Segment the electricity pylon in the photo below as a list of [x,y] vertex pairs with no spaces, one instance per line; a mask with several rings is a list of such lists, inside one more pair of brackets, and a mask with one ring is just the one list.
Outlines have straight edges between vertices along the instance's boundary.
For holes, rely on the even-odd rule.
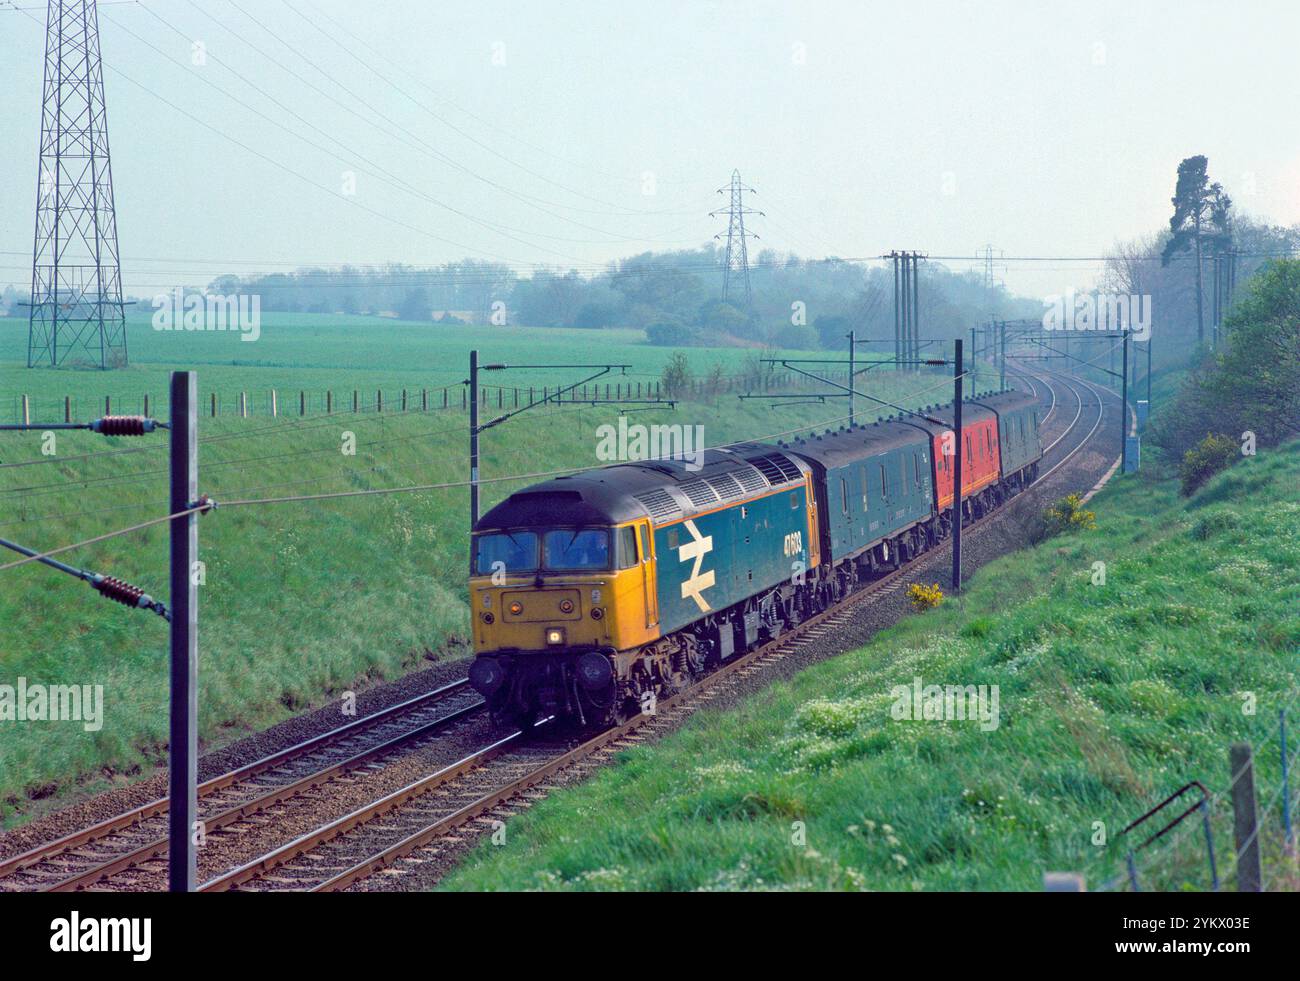
[[28,365],[120,367],[127,364],[127,344],[97,14],[94,0],[51,0],[48,4],[38,187],[29,326]]
[[[744,309],[749,310],[751,306],[751,289],[748,259],[747,238],[760,238],[757,234],[745,230],[744,216],[748,214],[764,216],[763,212],[745,208],[743,200],[744,193],[756,193],[753,188],[743,185],[738,170],[733,172],[729,187],[717,189],[719,194],[730,194],[730,205],[728,209],[711,212],[710,218],[726,213],[729,217],[722,297],[723,302],[729,302],[737,288],[743,289]],[[723,238],[720,233],[714,236],[715,240]],[[738,278],[738,283],[733,283],[733,275]]]

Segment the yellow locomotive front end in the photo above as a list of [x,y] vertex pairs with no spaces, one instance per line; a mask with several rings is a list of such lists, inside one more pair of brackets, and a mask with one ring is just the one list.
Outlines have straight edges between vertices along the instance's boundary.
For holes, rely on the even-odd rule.
[[[474,563],[470,586],[476,659],[470,670],[471,684],[483,695],[498,716],[523,724],[540,715],[601,716],[610,705],[620,652],[638,649],[658,636],[649,520],[639,520],[619,525],[486,528],[482,523],[473,540]],[[553,511],[554,520],[565,516]]]

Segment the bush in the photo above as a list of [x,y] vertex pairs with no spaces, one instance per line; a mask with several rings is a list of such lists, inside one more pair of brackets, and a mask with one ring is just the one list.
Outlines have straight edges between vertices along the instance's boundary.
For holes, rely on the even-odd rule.
[[778,348],[785,350],[811,350],[817,346],[817,335],[811,327],[788,324],[784,324],[774,329],[770,336],[771,342]]
[[646,329],[647,339],[652,345],[661,346],[693,346],[698,343],[699,337],[698,332],[680,323],[660,321],[649,325]]
[[663,393],[670,397],[678,397],[685,393],[691,382],[691,373],[686,355],[680,351],[675,351],[669,358],[662,372],[661,381]]
[[1185,452],[1180,469],[1183,496],[1189,496],[1202,486],[1215,474],[1229,467],[1238,456],[1239,448],[1237,442],[1224,435],[1207,433],[1206,437],[1194,447]]
[[1071,530],[1091,530],[1096,528],[1095,512],[1083,508],[1082,496],[1077,493],[1072,493],[1054,503],[1045,510],[1043,516],[1048,535],[1052,535]]
[[940,586],[936,583],[927,586],[922,584],[914,583],[908,586],[907,595],[913,606],[918,611],[925,611],[936,607],[942,603],[944,596]]

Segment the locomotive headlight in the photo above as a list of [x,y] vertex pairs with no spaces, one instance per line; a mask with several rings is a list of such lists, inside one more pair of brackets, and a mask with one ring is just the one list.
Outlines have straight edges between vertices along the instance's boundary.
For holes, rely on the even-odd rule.
[[564,644],[565,640],[565,634],[563,628],[549,628],[546,632],[546,642],[548,646],[559,646]]
[[512,615],[519,616],[523,611],[523,607],[521,603],[517,601],[510,603],[509,610]]
[[572,613],[574,609],[574,603],[570,600],[566,599],[559,602],[559,608],[561,612],[567,614]]

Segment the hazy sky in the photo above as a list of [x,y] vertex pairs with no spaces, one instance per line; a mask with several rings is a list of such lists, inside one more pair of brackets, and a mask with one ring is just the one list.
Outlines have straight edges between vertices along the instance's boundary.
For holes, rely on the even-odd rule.
[[[287,268],[306,262],[438,262],[467,255],[588,269],[633,251],[699,244],[726,227],[707,213],[726,204],[715,192],[737,167],[768,217],[751,219],[762,246],[809,255],[873,256],[896,247],[966,257],[989,242],[1007,255],[1092,256],[1166,223],[1177,163],[1200,152],[1243,210],[1282,223],[1300,222],[1300,131],[1290,118],[1300,96],[1297,0],[1065,2],[704,2],[413,0],[149,0],[101,4],[100,15],[123,266],[128,289],[141,294],[222,271]],[[5,109],[0,136],[0,282],[28,283],[33,229],[44,16],[0,11],[0,79]],[[1089,266],[1008,261],[999,270],[1010,287],[1042,295],[1087,278]],[[206,65],[195,65],[195,40],[206,47]],[[355,174],[355,195],[343,194],[346,171]]]

